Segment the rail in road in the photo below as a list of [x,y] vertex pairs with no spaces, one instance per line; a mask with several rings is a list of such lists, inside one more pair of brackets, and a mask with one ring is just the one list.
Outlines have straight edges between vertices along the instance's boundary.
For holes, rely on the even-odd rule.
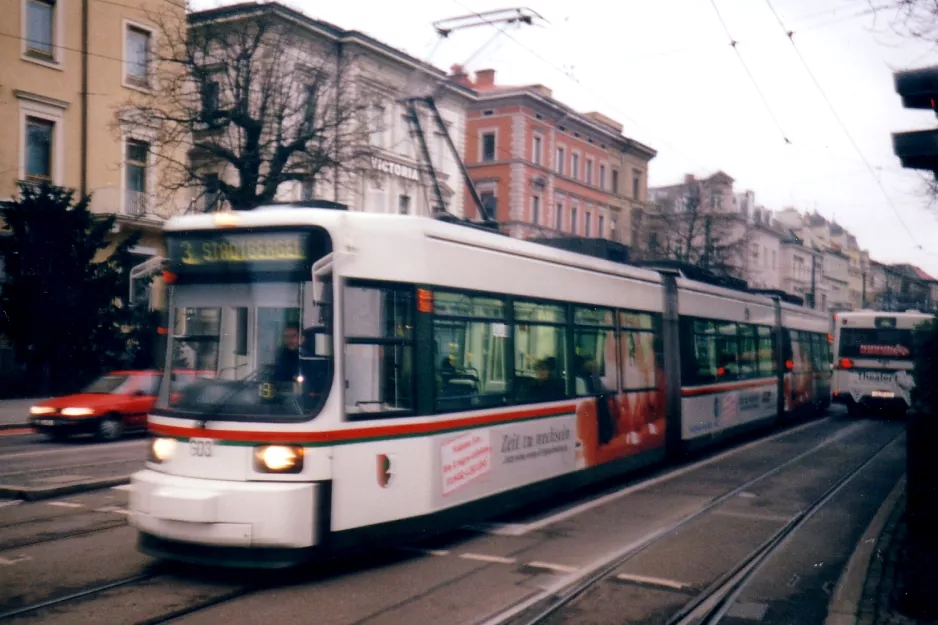
[[[0,504],[0,622],[32,623],[241,623],[249,616],[321,623],[372,623],[437,622],[480,624],[618,622],[708,622],[704,618],[738,617],[747,610],[771,623],[773,614],[784,615],[787,606],[772,602],[771,588],[782,587],[791,598],[802,598],[798,622],[823,622],[824,597],[866,525],[903,470],[902,424],[823,419],[679,468],[576,501],[564,501],[533,514],[405,546],[385,546],[368,555],[275,574],[255,574],[158,563],[136,552],[134,531],[126,525],[126,489],[97,491],[52,501]],[[804,600],[821,607],[804,608]],[[820,620],[803,618],[818,612]]]

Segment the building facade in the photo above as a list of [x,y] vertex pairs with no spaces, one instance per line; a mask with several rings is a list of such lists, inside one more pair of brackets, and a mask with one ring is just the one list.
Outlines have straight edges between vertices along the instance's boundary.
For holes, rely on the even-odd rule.
[[[504,232],[520,238],[532,238],[569,236],[604,239],[630,245],[632,212],[646,204],[648,165],[656,154],[654,150],[622,135],[622,125],[600,113],[577,113],[554,98],[550,89],[541,85],[501,86],[496,84],[494,70],[479,70],[473,80],[458,66],[453,66],[451,80],[475,91],[476,97],[467,116],[464,160],[483,202],[500,223]],[[477,217],[474,207],[466,211],[468,216]]]
[[46,182],[74,189],[78,195],[90,194],[92,212],[117,216],[114,239],[139,231],[142,240],[134,251],[141,262],[162,253],[160,229],[165,218],[179,211],[180,206],[172,202],[158,203],[154,189],[160,176],[139,128],[120,122],[122,111],[135,94],[151,92],[158,55],[156,15],[184,20],[184,8],[161,0],[130,0],[120,3],[92,0],[86,3],[37,0],[4,0],[2,7],[7,23],[18,35],[0,39],[0,67],[4,68],[0,89],[0,127],[6,129],[7,140],[0,143],[0,202],[17,197],[19,181]]
[[718,274],[748,281],[750,268],[755,264],[750,244],[749,211],[754,211],[754,193],[736,194],[733,189],[734,179],[723,171],[719,171],[702,179],[687,173],[682,183],[650,189],[651,208],[646,213],[638,246],[641,256],[649,261],[669,259],[701,266]]
[[[189,19],[191,32],[208,31],[218,25],[248,29],[260,18],[288,31],[291,36],[280,39],[276,53],[296,70],[288,75],[309,74],[311,83],[320,72],[327,75],[335,106],[361,110],[361,114],[353,119],[338,121],[322,133],[342,137],[342,151],[335,165],[306,180],[285,180],[276,191],[276,201],[326,199],[346,204],[350,210],[428,216],[441,209],[462,217],[465,186],[456,160],[428,108],[417,105],[416,110],[441,191],[438,197],[420,144],[408,118],[407,98],[433,95],[443,123],[458,152],[464,149],[466,110],[473,96],[472,91],[448,80],[444,72],[364,34],[311,18],[277,2],[261,4],[245,3],[192,13]],[[215,204],[215,194],[209,189],[195,189],[193,197],[213,198],[212,210],[232,207],[222,199]],[[289,108],[302,110],[305,93],[300,88]],[[235,179],[237,172],[228,167],[216,174],[227,180]],[[338,95],[338,83],[346,84]],[[331,135],[326,142],[338,143]]]

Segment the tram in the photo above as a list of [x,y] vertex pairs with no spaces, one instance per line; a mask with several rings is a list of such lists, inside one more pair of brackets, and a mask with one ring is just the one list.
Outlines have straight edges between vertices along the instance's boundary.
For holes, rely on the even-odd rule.
[[502,236],[482,229],[425,218],[281,205],[245,212],[182,216],[166,224],[169,323],[164,381],[147,425],[152,436],[146,467],[132,476],[130,523],[139,530],[139,549],[158,558],[256,568],[289,566],[321,553],[474,521],[658,462],[685,449],[706,446],[740,431],[822,411],[830,401],[830,360],[826,316],[773,298],[689,280],[676,273],[635,267]]

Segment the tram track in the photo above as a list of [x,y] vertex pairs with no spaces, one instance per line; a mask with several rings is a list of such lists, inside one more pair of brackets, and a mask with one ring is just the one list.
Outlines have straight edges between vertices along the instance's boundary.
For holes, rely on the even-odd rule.
[[[9,550],[20,549],[63,540],[91,535],[127,526],[127,521],[124,519],[115,519],[114,521],[108,522],[101,525],[102,526],[64,532],[51,536],[29,538],[5,544],[0,543],[0,552],[11,551]],[[25,523],[21,525],[29,525]]]
[[[482,625],[538,625],[550,622],[576,601],[605,581],[614,579],[616,571],[645,551],[661,543],[666,539],[762,482],[836,442],[856,433],[869,424],[858,423],[809,449],[794,456],[716,497],[696,510],[620,549],[592,567],[565,577],[533,597],[482,621]],[[712,624],[720,621],[733,601],[764,564],[787,543],[789,539],[839,492],[901,437],[901,433],[876,448],[871,455],[836,481],[831,487],[796,514],[746,555],[704,588],[699,590],[665,621],[670,625]],[[688,589],[682,589],[685,595]]]
[[0,613],[0,621],[5,621],[42,610],[57,607],[64,604],[94,596],[107,591],[125,586],[150,580],[162,574],[156,571],[150,571],[97,585],[61,596],[48,599]]

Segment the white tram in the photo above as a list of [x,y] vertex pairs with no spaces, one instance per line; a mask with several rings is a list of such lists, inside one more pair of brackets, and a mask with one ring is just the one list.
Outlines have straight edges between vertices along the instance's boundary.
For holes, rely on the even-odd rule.
[[917,311],[895,312],[862,310],[838,313],[834,320],[834,364],[833,401],[846,405],[850,414],[857,415],[866,410],[877,409],[900,413],[904,412],[911,406],[911,391],[914,386],[913,371],[914,346],[913,331],[917,326],[933,319],[934,315]]
[[250,566],[286,566],[326,550],[492,516],[510,508],[659,461],[672,453],[783,418],[825,408],[831,396],[826,316],[776,300],[526,242],[469,227],[423,218],[369,214],[334,209],[275,206],[248,212],[179,217],[167,223],[169,324],[165,379],[148,427],[153,437],[146,468],[132,476],[131,517],[144,552],[168,559]]

